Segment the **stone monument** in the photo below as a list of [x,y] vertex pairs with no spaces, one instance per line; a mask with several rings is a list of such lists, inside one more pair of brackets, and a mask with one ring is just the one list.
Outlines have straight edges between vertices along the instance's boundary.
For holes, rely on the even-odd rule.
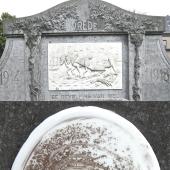
[[170,59],[165,50],[162,38],[163,32],[170,33],[169,21],[169,17],[153,16],[142,15],[127,11],[108,3],[98,0],[72,0],[67,2],[60,4],[44,12],[28,17],[15,19],[4,23],[4,33],[7,38],[5,50],[0,61],[0,100],[3,101],[104,101],[108,100],[157,101],[169,101],[170,97]]

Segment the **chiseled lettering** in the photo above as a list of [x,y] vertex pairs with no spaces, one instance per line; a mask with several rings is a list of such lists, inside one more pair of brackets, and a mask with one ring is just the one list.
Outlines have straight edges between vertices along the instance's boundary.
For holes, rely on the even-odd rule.
[[168,69],[160,69],[154,68],[149,71],[150,75],[149,76],[151,77],[149,77],[151,81],[156,82],[154,81],[158,82],[162,82],[169,83],[170,81],[170,71],[169,73]]
[[9,78],[9,74],[8,71],[4,71],[0,72],[0,85],[4,85],[8,82]]
[[80,31],[90,31],[94,30],[97,26],[97,23],[94,23],[90,21],[77,21],[79,22],[75,22],[74,25],[74,29]]
[[89,30],[93,30],[93,23],[91,21],[87,21],[88,29]]
[[15,75],[14,77],[14,81],[19,81],[19,77],[20,71],[18,70]]
[[83,25],[82,29],[85,30],[83,31],[88,30],[88,27],[87,27],[85,22],[82,21],[82,27]]
[[83,26],[83,24],[80,20],[77,24],[77,29],[79,30],[83,30],[82,24]]

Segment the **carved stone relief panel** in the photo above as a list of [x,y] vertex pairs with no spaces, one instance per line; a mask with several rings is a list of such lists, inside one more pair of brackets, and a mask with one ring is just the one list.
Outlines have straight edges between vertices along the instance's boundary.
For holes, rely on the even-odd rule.
[[129,96],[128,89],[129,80],[128,73],[128,52],[127,54],[128,47],[127,36],[125,35],[118,36],[106,35],[82,35],[84,36],[78,35],[80,36],[62,36],[43,38],[41,46],[42,53],[41,60],[41,93],[44,98],[41,100],[66,101],[64,100],[75,101],[82,100],[87,101],[116,100],[127,100]]
[[122,89],[122,42],[117,42],[115,43],[53,43],[48,45],[48,72],[49,90],[70,90],[93,89]]
[[110,111],[95,107],[76,107],[74,108],[66,109],[52,116],[47,119],[33,131],[28,139],[21,149],[14,162],[12,170],[72,170],[76,169],[103,170],[154,170],[160,170],[158,162],[152,148],[144,137],[138,130],[138,129],[125,119]]

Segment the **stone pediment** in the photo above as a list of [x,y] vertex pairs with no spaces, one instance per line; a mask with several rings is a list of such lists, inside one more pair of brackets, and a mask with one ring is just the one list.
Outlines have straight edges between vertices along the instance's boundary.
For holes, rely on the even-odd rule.
[[4,23],[4,33],[9,35],[10,34],[28,34],[29,31],[31,34],[54,33],[59,33],[82,32],[101,32],[124,33],[136,33],[157,32],[164,32],[165,22],[165,17],[152,16],[142,15],[127,11],[106,2],[98,0],[71,0],[58,5],[48,10],[38,14],[32,16],[21,18],[16,19],[12,21],[8,21]]

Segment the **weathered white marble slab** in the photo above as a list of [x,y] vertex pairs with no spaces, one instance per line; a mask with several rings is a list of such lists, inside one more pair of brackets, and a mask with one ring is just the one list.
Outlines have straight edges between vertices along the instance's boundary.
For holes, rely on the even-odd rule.
[[95,170],[160,170],[160,168],[156,157],[151,147],[147,141],[137,128],[128,121],[116,114],[110,111],[95,107],[76,107],[74,108],[66,109],[48,118],[34,130],[18,154],[13,165],[12,170],[63,170],[84,169]]
[[48,72],[49,90],[73,90],[94,89],[122,89],[122,42],[112,42],[114,43],[106,42],[101,42],[99,43],[48,43]]

